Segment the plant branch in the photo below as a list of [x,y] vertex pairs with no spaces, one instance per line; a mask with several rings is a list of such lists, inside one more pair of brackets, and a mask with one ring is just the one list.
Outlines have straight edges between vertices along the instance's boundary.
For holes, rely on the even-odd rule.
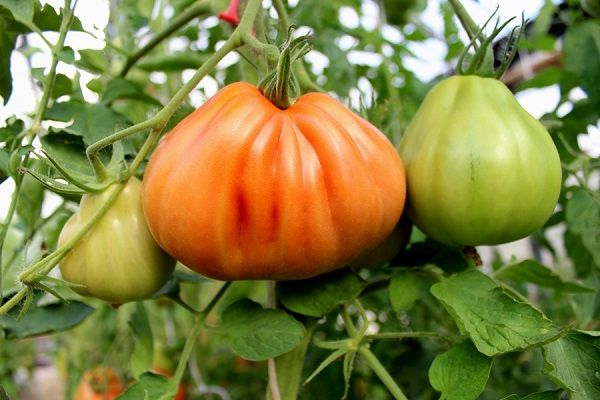
[[183,12],[173,18],[167,26],[153,37],[147,44],[139,49],[133,54],[127,57],[127,60],[119,75],[124,78],[128,72],[135,64],[138,61],[168,37],[193,19],[202,15],[210,13],[211,9],[210,2],[209,0],[199,0],[194,3]]
[[136,157],[138,164],[143,160],[158,138],[158,136],[168,121],[176,110],[189,94],[208,73],[230,52],[244,44],[244,37],[246,33],[251,31],[253,22],[261,5],[260,0],[250,0],[245,10],[239,25],[225,43],[201,66],[187,83],[179,89],[165,107],[152,118],[113,134],[89,146],[86,151],[89,160],[95,165],[101,163],[98,158],[98,154],[101,150],[115,142],[123,139],[135,133],[150,129],[154,129],[158,134],[152,135],[152,141],[148,145],[144,144],[142,148],[144,152],[140,151]]
[[381,380],[396,400],[408,400],[401,389],[396,383],[386,369],[372,352],[364,345],[359,347],[358,352],[364,359],[370,367]]

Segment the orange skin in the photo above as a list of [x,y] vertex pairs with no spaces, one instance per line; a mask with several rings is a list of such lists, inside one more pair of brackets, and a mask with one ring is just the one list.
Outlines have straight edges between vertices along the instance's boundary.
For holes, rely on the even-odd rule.
[[158,244],[176,259],[203,275],[221,280],[263,279],[284,280],[309,278],[344,266],[362,252],[375,246],[391,233],[403,210],[406,189],[404,167],[394,147],[380,131],[330,96],[322,93],[309,93],[299,98],[295,104],[284,110],[277,108],[255,87],[246,83],[234,83],[224,88],[172,130],[159,145],[149,161],[144,177],[143,204],[150,230]]
[[86,372],[85,372],[73,396],[73,400],[114,400],[124,391],[125,387],[121,379],[112,368],[106,367],[98,367]]

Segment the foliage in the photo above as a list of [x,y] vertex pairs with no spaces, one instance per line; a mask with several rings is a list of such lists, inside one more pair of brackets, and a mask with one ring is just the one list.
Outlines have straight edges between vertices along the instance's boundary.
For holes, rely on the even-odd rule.
[[[589,399],[599,397],[600,229],[599,160],[584,150],[580,135],[597,131],[600,118],[600,24],[591,2],[568,1],[559,7],[548,0],[526,33],[521,46],[531,54],[560,48],[562,63],[528,65],[530,72],[509,83],[514,92],[555,87],[561,96],[555,108],[540,118],[558,150],[562,167],[562,185],[557,207],[547,223],[524,241],[535,250],[531,256],[514,256],[501,247],[480,247],[485,263],[478,265],[477,251],[440,245],[414,226],[407,245],[374,258],[379,265],[355,265],[309,279],[277,282],[253,281],[221,282],[202,277],[179,263],[167,283],[148,299],[114,307],[101,300],[76,294],[56,269],[71,247],[58,242],[61,230],[83,196],[92,196],[112,184],[117,187],[132,176],[142,179],[150,155],[161,137],[226,84],[243,81],[256,85],[277,63],[277,56],[291,24],[311,31],[313,51],[291,66],[300,92],[326,90],[381,129],[396,147],[428,90],[445,76],[424,82],[411,65],[425,45],[434,43],[440,59],[454,66],[464,47],[453,7],[443,2],[438,12],[444,25],[437,35],[420,18],[427,2],[410,0],[273,2],[268,10],[257,0],[241,1],[239,26],[235,27],[216,17],[229,6],[226,0],[111,0],[108,24],[95,29],[76,16],[78,7],[100,7],[89,2],[65,0],[60,9],[36,0],[0,0],[0,96],[5,106],[15,95],[15,73],[10,60],[18,57],[37,67],[22,72],[36,87],[31,114],[12,115],[0,124],[0,183],[15,184],[0,231],[0,397],[20,398],[29,379],[42,362],[50,362],[63,376],[70,399],[86,372],[98,366],[115,369],[127,388],[120,398],[172,398],[182,384],[189,398],[251,399],[339,399],[466,399]],[[102,49],[64,45],[74,34],[100,38]],[[91,219],[100,219],[114,199],[106,199]],[[498,110],[499,123],[514,116],[507,110]],[[356,16],[357,24],[348,23],[339,16]],[[166,365],[164,376],[156,373],[157,365]],[[528,62],[524,51],[516,63]]]

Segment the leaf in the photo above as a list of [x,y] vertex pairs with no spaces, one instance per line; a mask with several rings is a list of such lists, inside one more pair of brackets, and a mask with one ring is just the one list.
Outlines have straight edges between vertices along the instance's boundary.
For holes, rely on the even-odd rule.
[[60,50],[57,55],[57,58],[61,61],[67,64],[72,64],[75,60],[75,55],[74,51],[71,47],[67,46],[63,46]]
[[258,361],[269,359],[291,351],[301,342],[305,332],[304,326],[291,316],[280,310],[264,309],[258,304],[244,298],[232,304],[222,314],[222,328],[227,336],[227,342],[234,353],[247,360]]
[[82,174],[92,174],[93,172],[89,163],[85,155],[85,147],[81,137],[63,132],[53,132],[40,138],[43,148],[66,169],[70,171],[76,171]]
[[289,281],[279,282],[277,286],[278,290],[278,298],[286,308],[297,313],[314,317],[320,317],[331,311],[337,306],[354,298],[365,288],[366,284],[363,280],[350,270],[344,269],[306,280]]
[[23,315],[21,319],[17,320],[16,317],[17,310],[13,310],[8,314],[0,318],[0,328],[8,339],[17,338],[23,338],[42,335],[70,329],[84,320],[94,309],[87,304],[77,301],[71,301],[68,303],[59,303],[33,307],[29,312]]
[[75,63],[79,66],[91,72],[96,73],[102,73],[106,71],[107,67],[107,59],[103,50],[98,50],[88,49],[78,50],[80,57],[80,59]]
[[589,275],[594,265],[593,256],[583,243],[583,238],[579,235],[572,232],[567,228],[563,237],[565,248],[578,277],[584,277]]
[[3,104],[6,104],[11,95],[12,91],[11,59],[11,55],[16,43],[17,34],[8,30],[6,18],[0,13],[0,95],[3,99]]
[[581,86],[588,95],[591,102],[596,108],[600,106],[600,25],[595,21],[587,21],[575,25],[567,30],[564,41],[564,49],[565,55],[563,59],[565,63],[565,68],[574,73],[580,78]]
[[20,22],[25,23],[31,23],[33,19],[34,11],[34,0],[0,0],[0,6],[4,7],[10,11],[15,19]]
[[503,267],[494,274],[494,278],[522,283],[532,283],[542,287],[554,289],[559,292],[577,293],[588,292],[595,292],[595,290],[577,283],[564,281],[562,278],[549,268],[533,260],[526,260],[521,262],[507,265]]
[[455,275],[441,282],[434,284],[431,288],[431,292],[444,306],[454,319],[461,332],[468,335],[481,353],[491,356],[524,349],[545,343],[555,339],[562,333],[543,313],[524,301],[515,299],[513,295],[504,288],[497,285],[491,278],[476,270],[470,270]]
[[[35,8],[33,20],[34,24],[43,31],[59,31],[63,17],[62,13],[63,11],[61,8],[61,15],[49,4],[44,4],[42,8],[40,2],[35,1]],[[84,31],[81,22],[77,16],[73,16],[69,30],[74,31]]]
[[133,375],[136,379],[139,379],[143,372],[147,371],[152,367],[153,355],[153,338],[152,331],[143,302],[136,302],[136,307],[135,312],[131,314],[129,322],[135,341],[134,349],[130,359],[131,370]]
[[152,373],[153,372],[146,372],[141,375],[139,381],[128,388],[124,393],[117,397],[117,400],[130,400],[155,399],[160,400],[165,399],[173,399],[177,392],[177,385],[175,381],[164,376]]
[[419,281],[415,275],[409,271],[402,271],[395,274],[392,278],[389,285],[390,299],[392,307],[396,312],[406,312],[413,308],[415,301],[420,298],[420,290]]
[[581,188],[574,188],[571,196],[566,205],[565,215],[568,226],[568,230],[581,236],[582,243],[592,255],[595,265],[600,266],[600,205],[594,199],[590,193]]
[[492,363],[492,359],[478,352],[473,344],[470,340],[467,340],[455,345],[446,352],[440,355],[436,356],[429,370],[429,380],[433,388],[441,393],[448,400],[465,400],[476,399],[483,391],[489,378]]
[[[23,179],[19,195],[19,200],[17,203],[17,213],[24,224],[26,234],[32,233],[40,217],[44,198],[45,187],[34,178],[28,174],[23,177]],[[33,162],[33,159],[30,163],[32,168],[36,168],[36,166],[40,166],[41,162]]]
[[562,387],[571,392],[570,400],[587,400],[600,398],[600,337],[597,332],[570,331],[568,334],[542,348],[545,362],[544,371]]
[[64,95],[70,95],[73,89],[73,85],[71,79],[64,74],[58,73],[56,76],[54,85],[51,97],[55,99],[60,97]]
[[117,78],[109,82],[101,98],[101,101],[106,104],[122,98],[144,101],[156,105],[161,106],[161,102],[146,94],[137,86],[132,82],[122,78]]

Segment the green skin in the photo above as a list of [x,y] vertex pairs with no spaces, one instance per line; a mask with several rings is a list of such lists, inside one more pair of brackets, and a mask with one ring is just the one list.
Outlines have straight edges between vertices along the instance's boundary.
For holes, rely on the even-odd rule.
[[[161,288],[171,275],[175,262],[156,244],[149,231],[143,213],[141,198],[141,182],[135,178],[130,178],[112,206],[88,234],[83,237],[61,262],[60,267],[63,278],[69,282],[85,285],[85,287],[73,287],[73,290],[83,295],[96,297],[114,304],[118,304],[147,298]],[[83,195],[79,210],[67,221],[59,237],[59,245],[65,243],[79,231],[84,224],[92,218],[97,211],[107,200],[111,192],[110,187],[101,193]]]
[[559,196],[562,180],[559,155],[550,135],[540,123],[523,109],[505,85],[494,79],[475,76],[455,76],[438,83],[427,95],[403,136],[399,151],[407,172],[408,214],[415,225],[430,237],[449,246],[469,246],[501,244],[526,237],[543,226],[553,212]]

